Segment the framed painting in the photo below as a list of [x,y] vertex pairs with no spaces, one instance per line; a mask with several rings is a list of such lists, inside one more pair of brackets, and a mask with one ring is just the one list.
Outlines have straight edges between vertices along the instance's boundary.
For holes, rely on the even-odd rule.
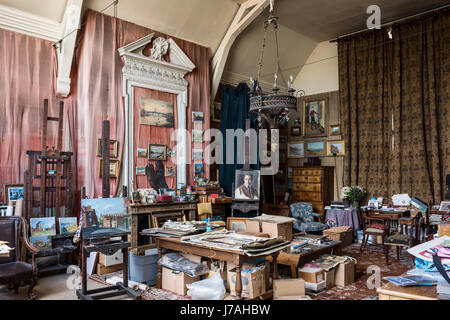
[[202,162],[203,160],[203,150],[201,149],[193,149],[192,151],[193,161],[198,162]]
[[[117,158],[118,156],[118,141],[114,140],[110,140],[110,157],[113,158]],[[102,140],[98,138],[97,143],[97,156],[102,156],[102,143],[101,145]]]
[[327,141],[327,156],[345,156],[345,142],[343,141]]
[[204,114],[203,112],[193,111],[192,114],[192,121],[198,123],[203,123],[204,121]]
[[233,195],[233,200],[259,200],[260,196],[259,192],[260,188],[260,170],[236,170],[235,179],[235,189]]
[[325,141],[307,141],[309,142],[305,142],[305,151],[306,157],[316,157],[325,156],[326,154],[325,145]]
[[4,192],[5,204],[8,204],[9,202],[16,203],[17,200],[23,200],[24,198],[24,185],[22,184],[8,184],[4,185]]
[[147,167],[141,166],[137,166],[136,169],[136,175],[146,175],[145,168]]
[[173,103],[166,101],[161,100],[157,100],[149,98],[141,97],[140,100],[140,125],[147,125],[174,128],[174,107]]
[[[119,160],[110,160],[110,164],[109,173],[111,178],[117,178],[119,174]],[[99,159],[99,177],[102,177],[102,159]]]
[[231,231],[240,232],[246,232],[247,228],[246,226],[246,222],[248,219],[248,218],[228,217],[227,220],[227,230]]
[[329,130],[329,136],[337,136],[341,135],[341,125],[330,125]]
[[151,160],[157,160],[166,161],[167,159],[167,146],[165,145],[153,144],[149,144],[148,149],[148,159]]
[[62,217],[60,218],[59,219],[59,226],[60,234],[70,234],[75,233],[78,227],[77,218],[75,217]]
[[194,129],[193,131],[192,129],[192,141],[195,143],[203,143],[203,130],[198,130]]
[[148,150],[144,148],[138,148],[137,151],[138,158],[139,157],[147,158],[148,156]]
[[219,102],[215,102],[212,104],[212,108],[211,112],[212,116],[212,121],[216,122],[220,122],[221,112],[221,103]]
[[175,177],[176,175],[176,167],[170,166],[166,166],[165,169],[165,177]]
[[56,235],[56,221],[55,217],[45,217],[41,218],[30,218],[30,222],[31,234],[32,237],[39,236],[43,236]]
[[303,135],[306,137],[318,137],[327,136],[328,120],[328,97],[323,99],[305,99],[303,109]]
[[294,159],[297,158],[301,158],[305,157],[304,142],[292,142],[288,144],[288,158]]

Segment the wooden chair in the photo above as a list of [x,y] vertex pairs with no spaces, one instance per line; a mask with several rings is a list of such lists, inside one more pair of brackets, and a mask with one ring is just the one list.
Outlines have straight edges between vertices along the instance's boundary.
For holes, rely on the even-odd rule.
[[[397,258],[399,261],[400,255],[400,251],[402,247],[409,248],[416,245],[421,242],[421,230],[424,223],[424,219],[422,214],[418,214],[414,217],[410,218],[403,218],[399,219],[399,231],[395,234],[388,236],[384,242],[384,246],[386,258],[386,264],[389,265],[389,250],[390,246],[396,246]],[[414,256],[413,259],[414,262]]]
[[382,243],[384,246],[385,237],[389,236],[390,224],[390,219],[384,218],[378,218],[371,216],[368,212],[363,210],[362,215],[363,235],[360,250],[361,251],[366,247],[369,237],[372,236],[376,237],[381,236],[382,238]]
[[[14,249],[10,252],[9,257],[0,257],[0,285],[13,284],[15,292],[18,293],[19,284],[22,282],[31,282],[28,291],[28,298],[33,301],[37,296],[33,293],[33,289],[37,282],[37,271],[35,255],[40,251],[29,243],[28,236],[28,227],[25,219],[21,217],[0,217],[0,240],[8,242],[8,246]],[[31,263],[26,263],[26,250],[22,250],[23,244],[31,253]]]

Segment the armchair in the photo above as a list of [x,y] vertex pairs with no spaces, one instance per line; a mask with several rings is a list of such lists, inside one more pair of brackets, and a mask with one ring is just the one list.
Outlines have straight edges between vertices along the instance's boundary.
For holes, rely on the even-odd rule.
[[314,221],[314,217],[320,217],[319,213],[313,213],[313,208],[311,203],[304,203],[298,202],[300,203],[295,203],[290,205],[292,215],[296,220],[293,225],[294,229],[298,230],[302,232],[315,232],[322,231],[328,228],[326,224],[319,222]]
[[[18,293],[19,283],[24,282],[30,282],[28,293],[28,299],[33,300],[37,297],[32,291],[37,282],[37,272],[35,255],[40,251],[29,243],[27,224],[25,220],[21,217],[0,217],[0,240],[8,242],[8,246],[15,249],[10,251],[9,257],[0,257],[0,285],[13,284],[15,292]],[[26,251],[22,250],[24,244],[31,253],[31,264],[26,262]]]

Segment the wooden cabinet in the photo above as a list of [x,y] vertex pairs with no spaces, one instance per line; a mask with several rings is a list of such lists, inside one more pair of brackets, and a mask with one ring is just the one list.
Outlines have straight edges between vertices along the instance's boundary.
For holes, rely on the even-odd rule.
[[330,204],[333,199],[334,185],[334,167],[298,167],[293,169],[293,191],[292,202],[305,202],[312,203],[314,212],[321,214],[321,221],[323,221],[325,212],[324,207]]

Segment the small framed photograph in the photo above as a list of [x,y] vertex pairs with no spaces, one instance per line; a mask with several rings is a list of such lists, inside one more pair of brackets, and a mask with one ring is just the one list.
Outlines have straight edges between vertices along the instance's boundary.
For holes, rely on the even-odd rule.
[[165,169],[165,176],[168,177],[172,177],[176,176],[176,167],[170,166],[166,166]]
[[[117,158],[118,156],[118,141],[114,140],[110,140],[110,157],[113,158]],[[102,141],[103,140],[99,139],[97,141],[97,156],[102,156]]]
[[343,141],[327,141],[327,156],[344,156],[345,154],[345,142]]
[[301,158],[305,157],[304,142],[290,142],[292,143],[288,143],[288,158],[294,159],[297,158]]
[[203,143],[203,130],[194,130],[196,129],[192,130],[192,141],[195,143]]
[[11,201],[14,205],[15,204],[17,200],[23,200],[24,198],[24,185],[22,184],[8,184],[4,185],[4,192],[5,204],[7,204]]
[[138,148],[137,151],[138,158],[139,157],[147,158],[148,156],[148,150],[144,148]]
[[305,153],[307,157],[316,157],[325,156],[326,154],[325,145],[325,141],[307,141],[309,142],[305,142]]
[[145,170],[146,167],[142,166],[137,166],[136,169],[136,175],[146,175]]
[[341,125],[330,125],[329,130],[329,136],[337,136],[341,135]]
[[167,159],[167,146],[165,145],[153,144],[149,144],[148,149],[148,159],[151,160],[157,160],[166,161]]
[[439,208],[439,211],[450,211],[450,201],[442,201]]
[[203,150],[201,149],[194,149],[192,150],[193,156],[193,161],[198,162],[202,162],[203,160]]
[[[119,173],[119,160],[110,160],[109,168],[109,172],[110,178],[117,178]],[[102,159],[99,159],[99,177],[102,177]]]
[[198,123],[203,123],[204,121],[204,114],[203,112],[193,111],[192,114],[192,121]]
[[211,112],[212,116],[212,121],[216,122],[220,122],[221,112],[221,103],[219,102],[215,102],[212,104],[212,108]]

